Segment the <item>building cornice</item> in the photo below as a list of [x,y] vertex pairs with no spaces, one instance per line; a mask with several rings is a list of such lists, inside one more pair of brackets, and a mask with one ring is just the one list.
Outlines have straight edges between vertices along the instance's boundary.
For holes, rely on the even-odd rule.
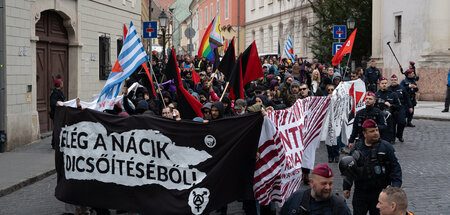
[[269,16],[264,17],[251,21],[245,23],[245,25],[249,25],[253,24],[269,19],[283,15],[293,12],[297,11],[295,10],[300,10],[311,7],[310,6],[310,4],[307,4],[299,6],[284,11],[280,13],[273,14]]

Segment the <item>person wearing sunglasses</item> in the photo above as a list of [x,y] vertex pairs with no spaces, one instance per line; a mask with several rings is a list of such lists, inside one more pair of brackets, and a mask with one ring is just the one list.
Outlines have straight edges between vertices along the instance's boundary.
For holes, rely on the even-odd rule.
[[310,89],[309,89],[307,84],[304,83],[300,85],[299,90],[300,95],[300,99],[303,99],[308,97],[311,96]]

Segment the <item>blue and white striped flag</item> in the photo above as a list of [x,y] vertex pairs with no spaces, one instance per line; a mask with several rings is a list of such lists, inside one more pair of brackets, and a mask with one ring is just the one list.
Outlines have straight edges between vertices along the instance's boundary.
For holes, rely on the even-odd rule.
[[131,21],[130,26],[123,45],[120,53],[118,59],[120,65],[123,71],[111,71],[111,72],[99,97],[97,101],[97,110],[102,111],[106,109],[113,109],[116,98],[120,91],[122,84],[126,78],[130,76],[137,68],[148,60],[148,57],[145,51],[140,39],[132,22]]
[[293,50],[293,46],[290,35],[289,34],[288,39],[285,46],[284,51],[288,59],[290,58],[293,63],[295,62],[294,54]]

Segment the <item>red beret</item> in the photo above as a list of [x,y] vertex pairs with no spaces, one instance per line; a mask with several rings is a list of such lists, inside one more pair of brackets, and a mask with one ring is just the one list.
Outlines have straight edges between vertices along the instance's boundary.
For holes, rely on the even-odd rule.
[[398,77],[394,74],[390,77],[392,78],[396,78]]
[[327,178],[333,177],[334,176],[332,171],[330,167],[325,163],[321,164],[316,165],[312,172],[312,174],[314,174]]
[[54,80],[54,85],[58,85],[62,83],[62,79],[59,78]]
[[375,59],[371,59],[370,63],[371,62],[376,62]]
[[371,96],[376,97],[374,93],[370,91],[368,91],[366,96]]
[[412,65],[415,65],[415,62],[412,61],[408,62]]
[[413,69],[409,69],[404,72],[406,73],[410,73],[415,71]]
[[362,128],[376,128],[378,127],[376,122],[375,121],[371,119],[366,119],[368,120],[365,120],[362,126]]
[[382,76],[380,79],[380,81],[385,80],[387,80],[386,77]]

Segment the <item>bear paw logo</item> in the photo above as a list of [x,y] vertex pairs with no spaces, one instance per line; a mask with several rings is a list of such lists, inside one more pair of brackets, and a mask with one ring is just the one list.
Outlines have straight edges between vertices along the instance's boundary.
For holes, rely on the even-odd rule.
[[202,214],[202,213],[206,207],[209,201],[209,197],[210,193],[208,189],[206,188],[196,188],[191,191],[189,196],[188,203],[191,208],[191,212],[196,215],[198,215]]

